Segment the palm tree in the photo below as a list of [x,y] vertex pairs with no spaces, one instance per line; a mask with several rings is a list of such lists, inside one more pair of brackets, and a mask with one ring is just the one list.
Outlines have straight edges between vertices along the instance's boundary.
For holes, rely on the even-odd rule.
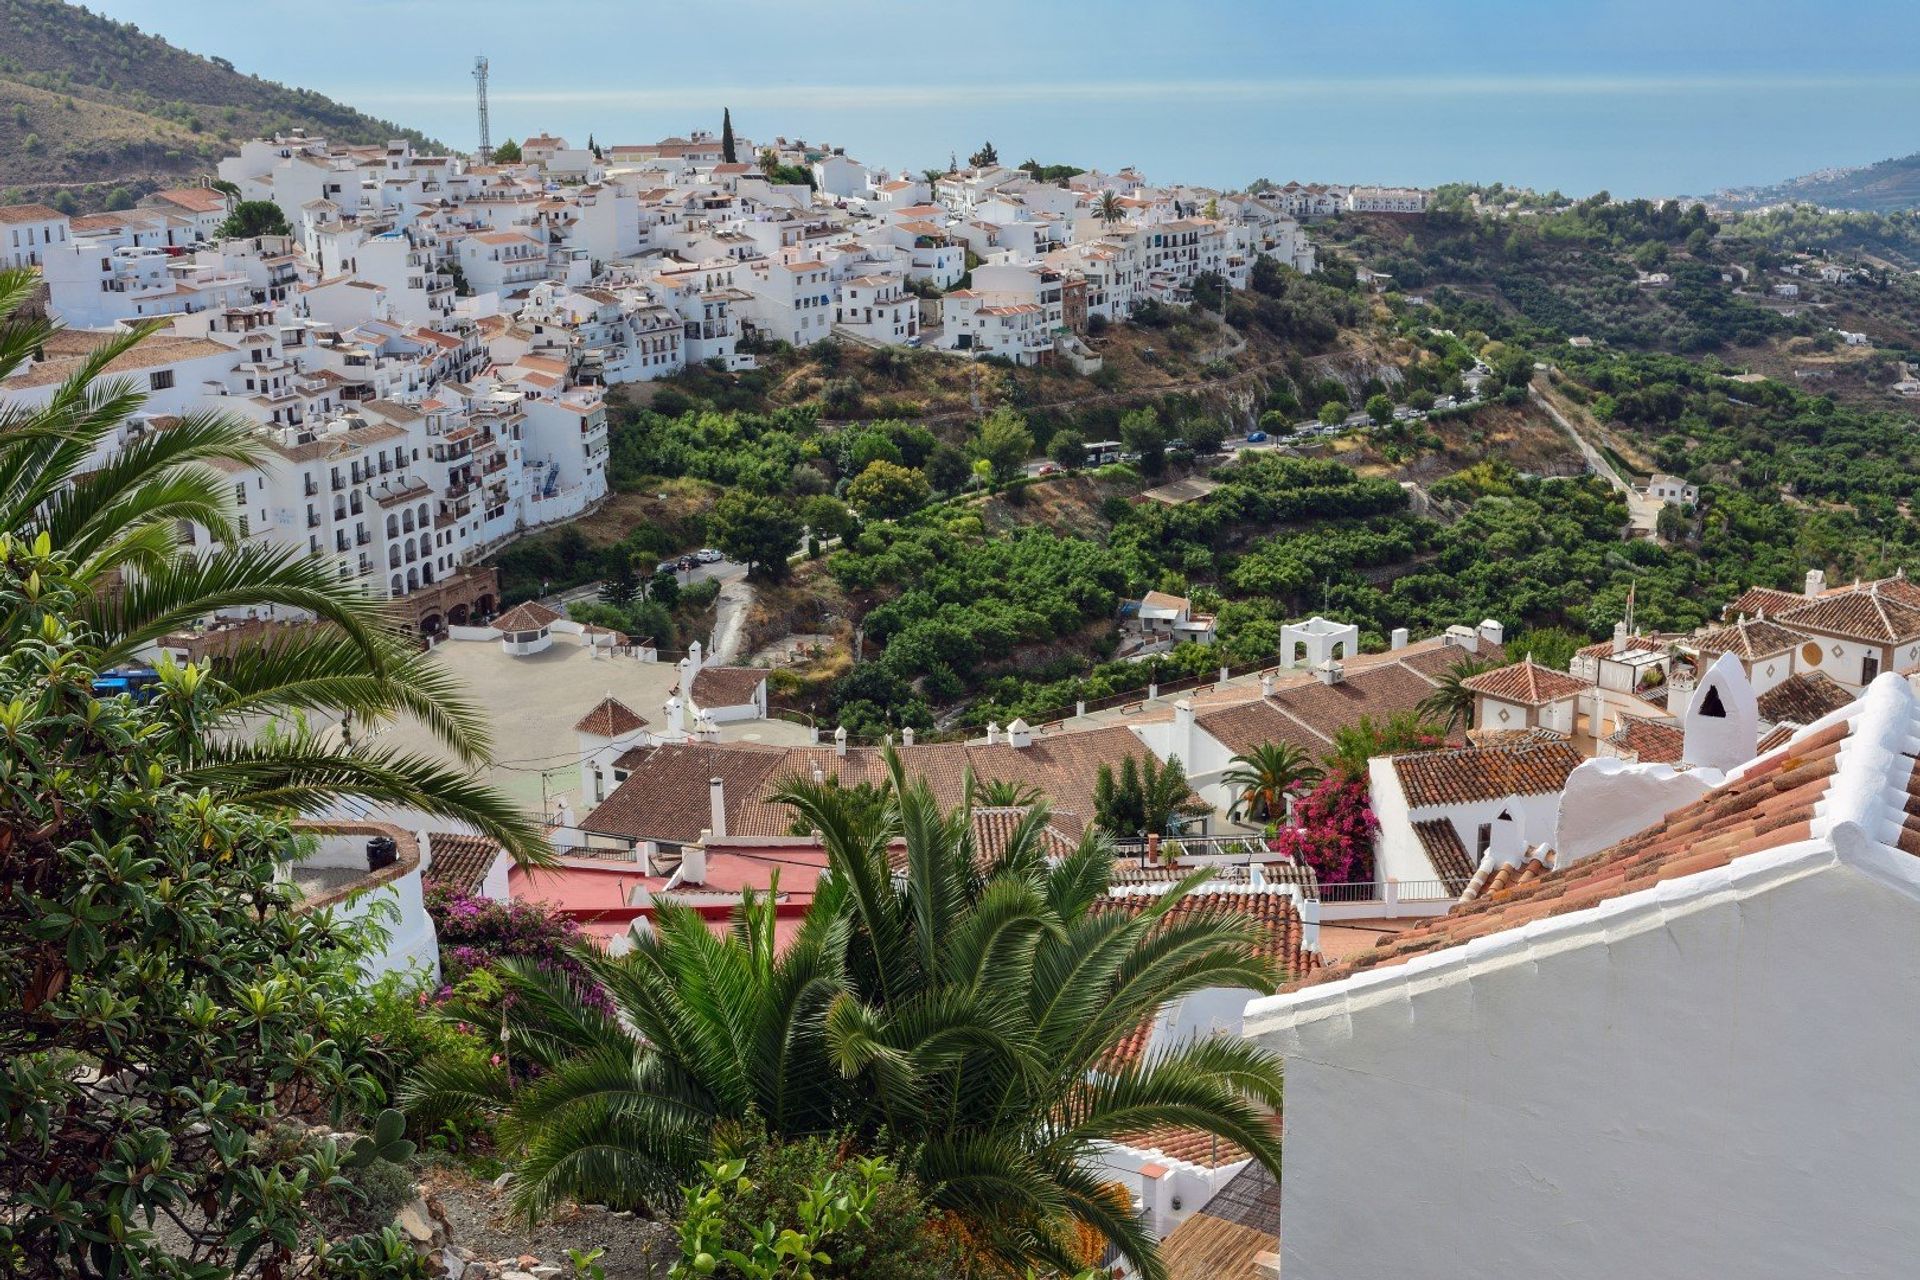
[[[245,540],[234,519],[230,482],[211,464],[259,462],[264,449],[249,424],[215,413],[188,414],[168,429],[117,445],[122,426],[145,399],[126,379],[106,377],[107,366],[146,338],[150,326],[105,339],[42,404],[0,404],[0,528],[61,556],[90,593],[82,609],[95,663],[102,669],[134,660],[164,635],[222,610],[269,606],[312,614],[322,625],[248,644],[220,661],[220,701],[191,727],[186,779],[228,799],[283,811],[311,809],[344,796],[386,802],[471,824],[526,861],[546,857],[537,824],[515,804],[471,775],[489,751],[482,719],[438,664],[399,635],[380,602],[299,548],[276,548]],[[427,756],[353,744],[303,728],[308,715],[370,723],[406,714],[423,721],[458,758],[459,768]],[[23,311],[36,281],[25,271],[0,272],[0,383],[24,367],[58,327]],[[180,528],[205,527],[217,545],[198,551],[183,543]],[[13,644],[24,618],[0,616],[0,646]],[[257,726],[276,721],[295,730],[262,735]]]
[[1475,693],[1464,683],[1469,679],[1493,668],[1493,662],[1481,659],[1463,658],[1436,678],[1436,689],[1417,705],[1417,711],[1423,717],[1439,723],[1446,732],[1452,732],[1456,727],[1473,728]]
[[667,906],[627,957],[584,960],[614,1009],[597,1008],[587,986],[521,967],[507,968],[509,1041],[543,1073],[515,1087],[501,1073],[432,1063],[407,1091],[424,1113],[461,1105],[503,1106],[502,1147],[518,1161],[518,1206],[535,1214],[564,1198],[633,1205],[669,1193],[728,1120],[754,1113],[776,1138],[835,1131],[908,1164],[985,1253],[1015,1274],[1031,1264],[1077,1271],[1076,1234],[1084,1229],[1115,1245],[1150,1280],[1165,1276],[1152,1239],[1097,1171],[1100,1144],[1164,1123],[1195,1128],[1240,1145],[1276,1171],[1280,1152],[1269,1119],[1281,1101],[1279,1061],[1243,1039],[1201,1038],[1116,1067],[1112,1050],[1165,1004],[1208,987],[1272,990],[1276,975],[1244,924],[1174,911],[1199,876],[1128,912],[1105,906],[1113,852],[1106,836],[1090,832],[1074,853],[1050,865],[1042,854],[1048,807],[1036,804],[992,863],[978,865],[968,809],[942,811],[924,782],[908,780],[889,752],[892,803],[877,817],[842,788],[795,780],[777,794],[824,840],[829,866],[794,944],[776,957],[771,903],[749,895],[726,937],[715,937],[691,913]]
[[1243,812],[1269,818],[1284,814],[1287,798],[1298,790],[1318,782],[1325,772],[1314,764],[1306,751],[1289,742],[1267,742],[1232,758],[1231,767],[1222,777],[1223,782],[1240,788],[1240,795],[1229,816],[1237,819]]
[[1118,196],[1110,189],[1101,194],[1096,207],[1097,215],[1105,226],[1111,227],[1122,220],[1124,216],[1124,209]]
[[1042,800],[1042,794],[1037,788],[1010,780],[985,780],[970,777],[968,787],[969,802],[978,808],[1024,808],[1033,806]]

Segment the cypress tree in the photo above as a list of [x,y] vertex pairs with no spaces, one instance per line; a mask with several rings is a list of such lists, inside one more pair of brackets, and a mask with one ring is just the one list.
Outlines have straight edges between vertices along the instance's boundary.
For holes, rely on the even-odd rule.
[[736,162],[735,139],[730,114],[730,108],[723,108],[723,123],[722,138],[723,158],[724,162],[731,164]]

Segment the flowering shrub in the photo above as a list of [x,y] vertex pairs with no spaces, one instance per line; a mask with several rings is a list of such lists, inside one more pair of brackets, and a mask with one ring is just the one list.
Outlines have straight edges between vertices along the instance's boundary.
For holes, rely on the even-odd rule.
[[516,958],[568,975],[599,996],[598,984],[593,983],[574,951],[589,941],[575,920],[552,912],[542,904],[519,900],[503,903],[448,891],[444,886],[433,886],[425,892],[426,907],[435,924],[440,945],[443,985],[438,995],[444,999],[470,975],[502,959]]
[[1322,883],[1349,883],[1373,879],[1373,840],[1379,825],[1371,811],[1367,783],[1331,774],[1293,806],[1294,825],[1280,828],[1268,843],[1270,849],[1290,855],[1295,861],[1313,868]]

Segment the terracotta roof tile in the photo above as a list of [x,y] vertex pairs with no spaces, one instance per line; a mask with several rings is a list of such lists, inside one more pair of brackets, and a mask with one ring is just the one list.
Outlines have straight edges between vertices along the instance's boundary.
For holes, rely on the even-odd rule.
[[1678,763],[1683,759],[1684,731],[1671,721],[1660,721],[1622,713],[1620,727],[1605,740],[1623,756],[1641,763]]
[[505,632],[538,630],[547,628],[562,617],[560,613],[536,602],[529,601],[518,605],[498,617],[490,624],[494,629]]
[[1692,645],[1703,654],[1733,653],[1737,657],[1747,661],[1789,652],[1805,641],[1805,634],[1764,618],[1739,621],[1708,632],[1692,640]]
[[1840,745],[1850,731],[1849,722],[1841,721],[1803,734],[1773,755],[1763,756],[1730,781],[1623,841],[1563,868],[1512,876],[1503,888],[1460,903],[1447,915],[1422,922],[1337,965],[1314,972],[1296,986],[1331,981],[1577,910],[1675,878],[1726,865],[1731,859],[1809,838],[1816,805],[1825,797],[1838,766]]
[[744,706],[754,702],[757,688],[767,680],[768,673],[766,669],[726,666],[705,666],[695,674],[692,684],[692,696],[695,703],[704,708]]
[[1822,634],[1885,644],[1903,643],[1920,637],[1920,604],[1913,603],[1910,589],[1889,588],[1880,582],[1862,588],[1820,598],[1783,612],[1778,619],[1790,627]]
[[1466,851],[1453,820],[1445,818],[1412,823],[1413,830],[1440,879],[1453,881],[1470,879],[1474,872],[1474,863]]
[[612,739],[646,726],[647,720],[615,698],[607,696],[574,725],[575,732]]
[[1520,740],[1412,753],[1393,757],[1391,763],[1412,808],[1490,800],[1510,796],[1553,794],[1564,789],[1567,777],[1582,761],[1580,753],[1566,740],[1555,735],[1534,734]]
[[1753,587],[1744,592],[1726,605],[1722,611],[1722,617],[1733,618],[1740,615],[1773,617],[1785,611],[1807,603],[1808,597],[1795,592],[1762,587]]
[[1812,671],[1793,674],[1758,696],[1758,712],[1763,722],[1776,724],[1785,721],[1808,724],[1848,704],[1855,696],[1823,672]]
[[502,853],[502,846],[490,837],[460,833],[430,832],[427,838],[432,862],[422,876],[427,885],[443,885],[455,893],[471,895],[481,887],[488,872]]
[[1589,682],[1534,662],[1528,657],[1520,662],[1482,672],[1463,681],[1463,685],[1473,691],[1505,702],[1530,706],[1538,706],[1576,696],[1592,687]]

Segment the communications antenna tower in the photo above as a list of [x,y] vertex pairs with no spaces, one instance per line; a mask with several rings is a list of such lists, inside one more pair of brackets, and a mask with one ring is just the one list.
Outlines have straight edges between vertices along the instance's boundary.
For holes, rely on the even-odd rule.
[[482,55],[476,57],[472,74],[476,82],[478,125],[478,139],[477,162],[481,165],[491,164],[492,150],[490,139],[488,104],[488,59]]

